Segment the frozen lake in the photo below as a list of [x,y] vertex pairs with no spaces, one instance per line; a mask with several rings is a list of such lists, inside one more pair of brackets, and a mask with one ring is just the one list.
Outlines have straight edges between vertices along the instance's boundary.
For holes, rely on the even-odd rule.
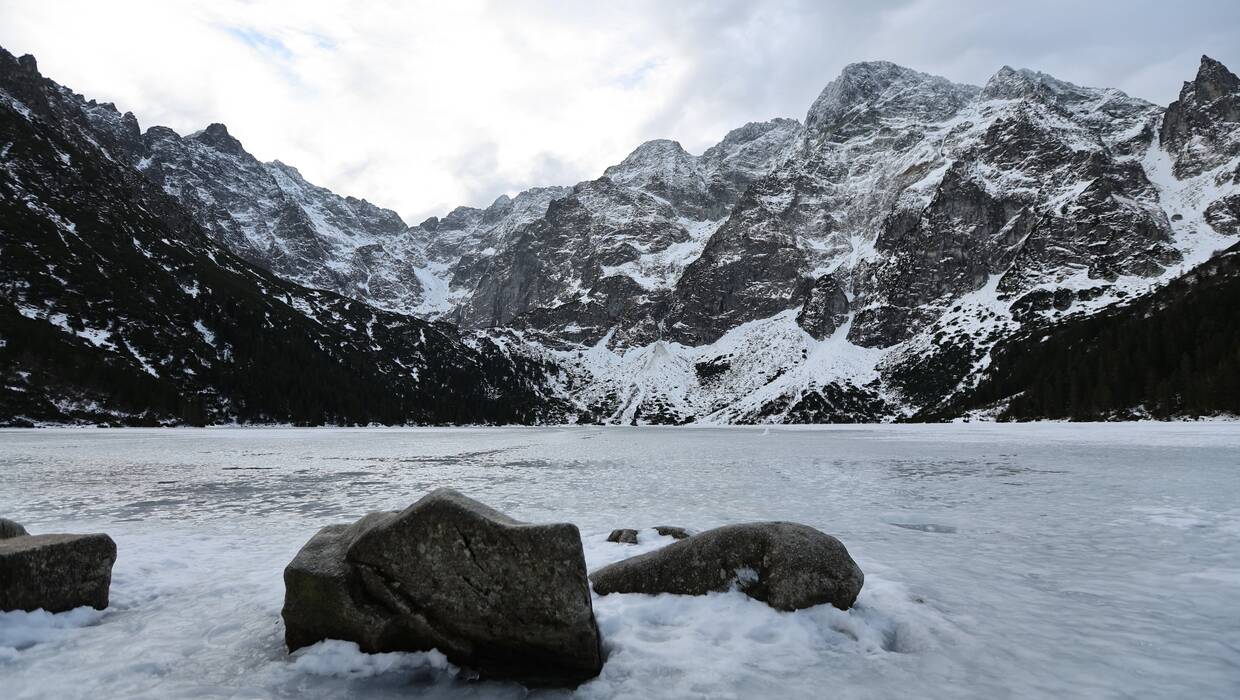
[[572,521],[580,526],[590,568],[664,543],[648,530],[637,547],[604,542],[610,529],[670,524],[702,529],[733,522],[776,519],[806,522],[842,539],[867,576],[857,607],[846,613],[827,607],[783,614],[734,592],[700,598],[628,595],[594,599],[609,659],[601,677],[577,689],[586,698],[1139,696],[1171,698],[1240,697],[1240,424],[1202,424],[881,426],[820,428],[653,428],[58,430],[0,431],[0,514],[22,522],[33,533],[107,531],[119,544],[109,610],[100,613],[82,610],[60,615],[0,613],[0,680],[5,698],[526,697],[518,685],[461,681],[431,654],[365,656],[330,642],[289,657],[282,646],[282,568],[317,528],[378,509],[401,509],[435,487],[450,486],[524,521]]

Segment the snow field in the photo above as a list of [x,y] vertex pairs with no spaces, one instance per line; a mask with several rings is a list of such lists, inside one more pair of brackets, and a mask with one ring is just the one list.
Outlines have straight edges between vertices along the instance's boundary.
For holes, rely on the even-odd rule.
[[[650,527],[667,524],[702,530],[729,522],[776,519],[805,522],[841,538],[867,575],[857,606],[847,612],[824,606],[785,614],[733,591],[700,597],[619,595],[594,598],[608,659],[602,675],[572,693],[591,698],[903,697],[913,688],[923,697],[1069,696],[1231,697],[1239,682],[1240,619],[1233,604],[1240,580],[1240,510],[1236,504],[1240,424],[844,426],[833,428],[623,428],[360,430],[232,429],[184,430],[48,430],[0,432],[0,511],[37,531],[108,531],[119,547],[109,610],[0,614],[0,668],[7,698],[120,697],[150,698],[566,697],[569,691],[527,691],[516,684],[471,681],[437,653],[365,655],[347,642],[329,641],[288,656],[283,647],[281,570],[321,525],[352,520],[369,510],[402,507],[437,486],[452,486],[521,520],[577,522],[590,569],[667,544]],[[614,527],[641,527],[639,545],[607,543],[606,534]]]

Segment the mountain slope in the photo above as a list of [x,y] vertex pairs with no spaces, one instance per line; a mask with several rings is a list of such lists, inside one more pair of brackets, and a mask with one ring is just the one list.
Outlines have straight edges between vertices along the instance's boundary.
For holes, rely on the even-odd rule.
[[934,413],[919,418],[952,417],[976,411],[1008,420],[1044,418],[1095,420],[1214,415],[1240,415],[1240,297],[1240,243],[1149,295],[1093,315],[1077,317],[1053,325],[1031,327],[997,345],[976,389]]
[[252,266],[215,243],[182,206],[134,169],[118,161],[80,99],[40,75],[32,56],[19,59],[0,51],[0,288],[4,291],[0,309],[0,414],[7,425],[49,421],[136,424],[239,421],[319,423],[529,422],[559,417],[544,368],[510,355],[488,340],[467,343],[452,327],[379,311],[334,294],[304,289]]
[[[1231,410],[1199,388],[1231,371],[1228,359],[1193,352],[1167,334],[1189,329],[1157,314],[1171,303],[1198,330],[1227,326],[1218,313],[1234,268],[1217,255],[1240,238],[1240,78],[1205,56],[1196,76],[1166,110],[1113,89],[1080,87],[1031,70],[1003,67],[983,86],[962,85],[883,61],[852,64],[825,88],[804,117],[748,124],[697,156],[670,140],[647,141],[595,180],[501,197],[485,209],[464,207],[407,229],[392,212],[309,185],[288,165],[258,162],[219,124],[184,138],[158,126],[141,133],[134,118],[42,82],[44,107],[25,105],[26,80],[13,68],[2,83],[10,112],[70,143],[45,152],[15,150],[8,177],[9,318],[24,329],[5,341],[32,367],[48,356],[100,396],[113,380],[90,373],[123,371],[151,397],[162,391],[158,414],[281,420],[582,420],[629,423],[825,422],[938,419],[982,411],[1011,418],[1154,415]],[[201,345],[207,317],[248,337],[273,324],[293,329],[279,353],[267,353],[267,339],[248,350],[257,369],[243,377]],[[304,394],[298,371],[276,366],[279,354],[296,356],[332,387],[295,403],[320,407],[305,415],[269,397]],[[1112,371],[1088,380],[1077,354],[1143,372],[1139,390],[1119,389]],[[12,407],[56,377],[20,368],[9,374]],[[111,248],[93,267],[80,261],[96,239],[71,240],[92,216]],[[1075,377],[1075,397],[1054,408],[1066,385],[1038,375],[1042,365]],[[231,288],[245,314],[221,319],[216,288]],[[1168,350],[1115,360],[1128,336]],[[71,416],[67,389],[29,414]],[[160,339],[148,352],[137,331],[122,329],[132,315]],[[206,285],[180,279],[191,262],[221,279]],[[193,409],[173,386],[206,393],[211,408]],[[158,280],[154,296],[116,285],[149,277]],[[10,147],[36,138],[15,120]],[[108,311],[80,298],[124,299]],[[278,277],[351,296],[305,290]],[[1162,360],[1177,353],[1191,359],[1174,367]],[[97,160],[97,171],[80,171],[81,158]],[[142,400],[129,397],[126,411],[141,413]],[[1204,274],[1219,284],[1185,284]],[[1210,311],[1190,311],[1199,294]]]
[[[580,395],[593,414],[627,422],[634,415],[658,415],[670,405],[672,420],[767,421],[893,420],[922,414],[972,390],[993,346],[1033,324],[1042,326],[1140,296],[1184,274],[1235,242],[1234,212],[1240,185],[1232,145],[1240,127],[1231,116],[1237,92],[1227,70],[1207,58],[1173,110],[1186,115],[1178,142],[1161,143],[1162,109],[1114,90],[1078,87],[1036,72],[1003,68],[980,90],[881,62],[850,65],[811,108],[798,148],[767,175],[753,182],[671,291],[666,316],[652,322],[665,331],[660,341],[711,367],[708,378],[686,368],[654,390],[622,367],[653,348],[625,348],[622,327],[610,335],[612,359],[595,350],[566,359],[582,386],[608,387]],[[1179,165],[1187,158],[1204,166],[1188,170]],[[634,396],[649,408],[633,408]]]
[[750,183],[778,164],[802,130],[794,120],[779,119],[738,128],[700,156],[689,155],[676,141],[648,141],[596,180],[580,183],[567,194],[549,203],[544,215],[528,223],[501,242],[470,287],[466,279],[460,308],[453,317],[466,327],[482,328],[509,325],[537,331],[554,342],[595,342],[615,327],[614,340],[639,345],[659,338],[669,296],[686,265],[700,255],[703,245]]
[[170,128],[155,126],[142,132],[132,113],[120,114],[113,105],[82,101],[82,110],[112,158],[132,166],[181,203],[214,239],[241,257],[298,284],[340,293],[385,309],[408,313],[425,310],[428,295],[422,281],[427,263],[420,243],[396,213],[350,197],[342,197],[305,181],[296,169],[281,162],[261,163],[221,124],[211,124],[201,131],[182,138]]

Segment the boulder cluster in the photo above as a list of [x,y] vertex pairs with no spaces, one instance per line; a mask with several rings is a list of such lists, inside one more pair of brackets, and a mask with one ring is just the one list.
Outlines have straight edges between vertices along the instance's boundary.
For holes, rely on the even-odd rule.
[[[614,563],[588,574],[579,528],[569,523],[531,524],[517,521],[451,489],[438,489],[399,512],[372,512],[355,522],[324,527],[305,544],[284,571],[286,592],[282,613],[289,652],[329,639],[353,641],[366,653],[436,651],[481,678],[511,680],[531,686],[574,687],[600,673],[605,660],[599,626],[593,613],[592,596],[619,593],[700,595],[736,589],[779,610],[790,611],[827,603],[846,610],[856,601],[864,576],[840,541],[813,528],[785,521],[730,525],[695,534],[681,527],[656,526],[652,533],[677,540],[660,549]],[[107,608],[116,545],[107,534],[29,534],[21,524],[0,517],[0,610],[63,612],[81,606]],[[607,539],[613,543],[638,544],[643,534],[637,529],[617,529]]]
[[[570,524],[536,525],[518,522],[457,492],[441,488],[400,512],[374,512],[353,523],[324,527],[302,549],[285,570],[286,595],[283,614],[289,651],[327,639],[351,640],[368,652],[440,650],[451,661],[486,678],[515,680],[531,685],[574,686],[600,673],[604,660],[599,629],[593,614],[591,594],[629,593],[701,595],[735,588],[778,609],[791,611],[827,602],[844,610],[854,604],[864,576],[840,541],[806,525],[778,522],[732,525],[692,535],[682,527],[658,526],[653,532],[678,540],[662,549],[606,566],[588,577],[578,528]],[[642,535],[636,529],[617,529],[608,541],[636,545]]]

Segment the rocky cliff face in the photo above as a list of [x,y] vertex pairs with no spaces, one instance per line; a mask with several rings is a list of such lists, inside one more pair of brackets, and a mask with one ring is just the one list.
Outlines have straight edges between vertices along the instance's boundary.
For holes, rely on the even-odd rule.
[[1195,80],[1185,83],[1178,99],[1169,107],[1160,132],[1162,144],[1173,156],[1173,172],[1178,179],[1203,178],[1203,186],[1218,193],[1218,198],[1208,204],[1204,214],[1205,222],[1217,231],[1233,235],[1240,232],[1240,196],[1233,190],[1240,181],[1240,169],[1236,164],[1240,149],[1240,79],[1220,63],[1203,55],[1200,68]]
[[376,307],[407,313],[421,311],[428,295],[423,282],[427,262],[418,241],[396,213],[351,197],[342,197],[305,181],[296,169],[281,162],[261,163],[221,124],[211,124],[202,131],[183,137],[165,127],[151,127],[142,133],[133,114],[120,114],[112,105],[90,102],[83,110],[93,126],[110,137],[103,143],[112,157],[142,172],[148,179],[181,202],[216,241],[247,260],[293,282],[365,300]]
[[1240,152],[1240,138],[1235,131],[1235,124],[1240,121],[1240,80],[1223,65],[1204,55],[1198,73],[1193,81],[1185,82],[1178,99],[1169,106],[1160,130],[1161,140],[1165,147],[1175,153],[1175,174],[1180,177],[1196,175],[1206,170],[1226,163]]
[[[902,341],[942,313],[955,297],[983,286],[990,275],[1006,273],[1006,291],[1020,293],[1034,281],[1084,265],[1097,277],[1129,271],[1150,275],[1176,255],[1164,246],[1169,230],[1165,218],[1149,202],[1152,191],[1140,170],[1124,162],[1141,132],[1146,134],[1159,113],[1155,107],[1115,92],[1082,89],[1033,72],[1002,69],[981,91],[884,63],[850,65],[824,92],[810,112],[801,152],[753,188],[681,281],[673,326],[677,338],[692,344],[712,341],[737,323],[801,305],[807,285],[829,273],[852,294],[856,319],[849,337],[859,345],[885,347]],[[1101,250],[1096,240],[1134,229],[1149,243],[1128,245],[1112,240]],[[1083,234],[1075,213],[1106,216],[1109,234],[1091,223]]]
[[607,356],[596,349],[564,358],[586,377],[582,399],[610,420],[816,421],[899,418],[970,390],[993,345],[1028,326],[1091,313],[1147,292],[1189,270],[1234,241],[1237,211],[1235,77],[1209,58],[1169,112],[1115,90],[1079,87],[1033,71],[1002,68],[980,89],[879,62],[848,66],[811,107],[803,133],[770,172],[752,182],[667,295],[666,314],[644,322],[660,329],[663,343],[639,348],[616,322]]
[[749,185],[781,162],[802,132],[798,122],[780,119],[738,128],[700,156],[692,156],[674,141],[654,141],[644,144],[597,180],[580,183],[564,196],[550,203],[544,215],[524,225],[504,242],[473,283],[460,285],[463,302],[454,317],[466,327],[518,326],[559,341],[595,343],[614,328],[613,341],[641,345],[664,336],[662,325],[673,289],[687,264],[699,256],[707,240]]

